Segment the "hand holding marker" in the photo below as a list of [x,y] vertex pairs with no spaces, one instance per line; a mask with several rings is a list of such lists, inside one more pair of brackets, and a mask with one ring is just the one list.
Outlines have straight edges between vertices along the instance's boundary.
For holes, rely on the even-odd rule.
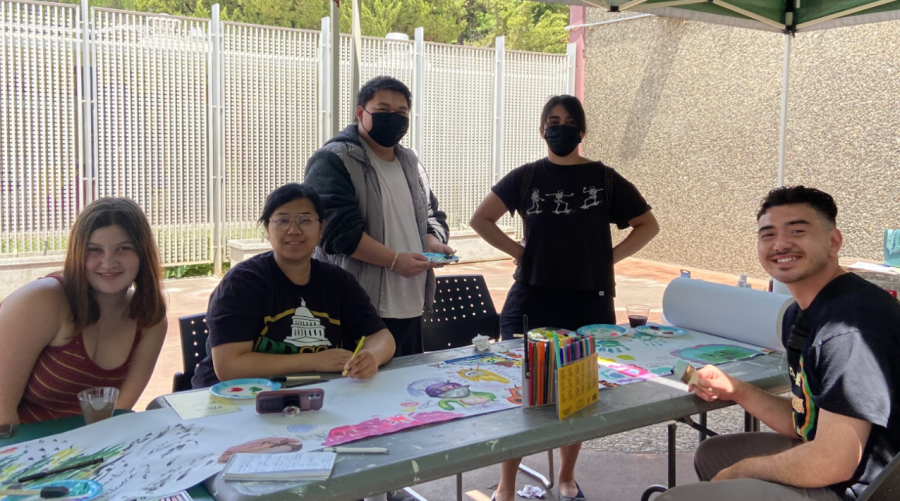
[[[353,360],[360,351],[363,346],[364,341],[366,336],[362,336],[359,342],[348,363]],[[346,377],[348,373],[348,369],[345,369],[342,373],[342,377]]]

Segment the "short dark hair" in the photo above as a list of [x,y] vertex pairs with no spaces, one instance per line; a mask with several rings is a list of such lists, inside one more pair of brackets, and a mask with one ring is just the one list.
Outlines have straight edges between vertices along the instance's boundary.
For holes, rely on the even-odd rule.
[[569,95],[557,95],[551,97],[544,106],[541,115],[541,130],[545,129],[546,123],[554,107],[560,105],[564,107],[574,121],[577,128],[583,133],[587,133],[586,122],[586,115],[582,104],[577,97]]
[[757,214],[757,221],[771,208],[785,205],[806,204],[810,206],[822,217],[833,225],[836,224],[836,218],[838,211],[836,204],[832,196],[820,190],[799,185],[800,186],[782,187],[772,189],[761,203],[760,208]]
[[325,221],[325,212],[320,198],[313,188],[305,184],[295,183],[290,183],[273,190],[267,197],[264,205],[262,214],[257,222],[265,228],[268,227],[269,221],[272,215],[279,207],[298,199],[308,199],[312,203],[317,214],[320,220]]
[[408,87],[401,81],[392,77],[386,76],[379,76],[370,80],[360,88],[357,97],[357,106],[365,107],[365,104],[374,98],[376,92],[380,90],[394,91],[400,93],[406,98],[407,104],[410,108],[412,107],[411,98],[411,93]]

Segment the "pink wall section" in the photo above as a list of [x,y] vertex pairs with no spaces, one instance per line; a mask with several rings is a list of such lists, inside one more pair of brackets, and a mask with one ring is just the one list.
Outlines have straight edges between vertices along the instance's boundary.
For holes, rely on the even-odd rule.
[[[576,43],[576,59],[575,82],[575,95],[584,103],[584,59],[585,49],[584,28],[576,28],[569,31],[569,43]],[[586,23],[586,7],[582,6],[570,6],[570,19],[569,24],[573,26]]]

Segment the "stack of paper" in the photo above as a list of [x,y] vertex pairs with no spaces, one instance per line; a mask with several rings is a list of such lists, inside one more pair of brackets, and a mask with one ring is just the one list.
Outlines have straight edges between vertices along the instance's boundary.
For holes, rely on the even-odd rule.
[[324,480],[330,476],[336,457],[336,453],[330,452],[298,452],[296,453],[270,454],[236,453],[230,458],[223,471],[222,478],[226,481],[269,481]]

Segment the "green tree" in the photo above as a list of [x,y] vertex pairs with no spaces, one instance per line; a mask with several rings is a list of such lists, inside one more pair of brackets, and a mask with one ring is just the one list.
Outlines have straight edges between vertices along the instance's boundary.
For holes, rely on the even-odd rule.
[[[403,32],[412,38],[417,27],[424,27],[426,41],[483,46],[491,46],[497,36],[506,36],[508,49],[558,53],[564,53],[568,35],[564,29],[568,22],[568,7],[564,5],[517,0],[360,0],[361,32],[365,36],[382,37],[391,32]],[[265,25],[318,30],[321,24],[321,19],[329,14],[331,0],[89,0],[92,6],[205,18],[209,17],[212,4],[219,3],[221,7],[220,15],[222,19]],[[342,0],[340,26],[342,33],[350,33],[352,0]],[[62,0],[77,4],[80,0]]]
[[303,29],[319,29],[321,25],[321,19],[328,15],[328,0],[240,0],[241,12],[241,20],[247,23]]
[[515,50],[556,53],[565,53],[568,35],[564,28],[569,24],[568,7],[561,5],[553,5],[524,1],[520,1],[511,6],[505,11],[507,15],[504,20],[508,48]]
[[395,27],[395,31],[407,33],[412,38],[417,27],[424,27],[425,40],[443,43],[459,43],[459,38],[465,31],[467,24],[465,6],[465,0],[405,0],[397,23]]
[[[404,0],[360,0],[360,23],[362,35],[376,37],[383,37],[389,33],[399,31],[394,28],[398,23],[404,4]],[[341,12],[340,27],[342,33],[349,33],[351,29],[351,0],[344,0],[341,5]]]

